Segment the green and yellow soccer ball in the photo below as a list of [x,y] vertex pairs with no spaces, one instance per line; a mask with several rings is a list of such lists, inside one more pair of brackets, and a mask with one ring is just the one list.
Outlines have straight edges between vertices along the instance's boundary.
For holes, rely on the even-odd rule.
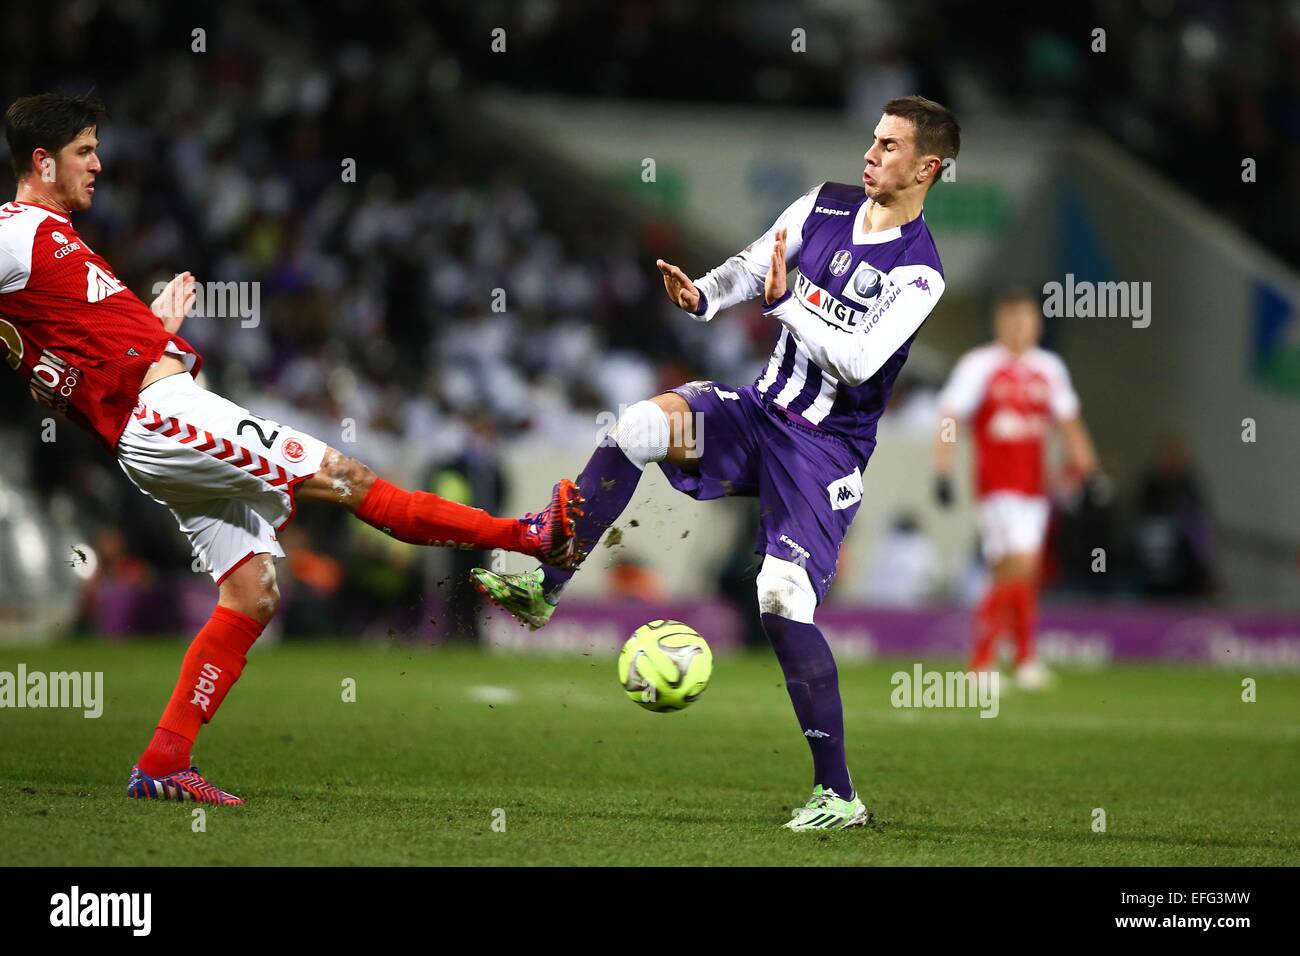
[[655,620],[640,627],[625,644],[618,660],[618,677],[629,699],[649,710],[657,712],[670,712],[682,710],[696,700],[708,686],[713,668],[712,653],[706,641],[691,627],[681,622],[668,620]]

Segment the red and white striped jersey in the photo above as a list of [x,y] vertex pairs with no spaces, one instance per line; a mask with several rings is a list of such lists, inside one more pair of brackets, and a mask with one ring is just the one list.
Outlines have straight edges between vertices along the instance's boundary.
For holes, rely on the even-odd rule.
[[107,262],[81,241],[66,214],[33,203],[12,202],[0,207],[0,340],[7,363],[29,382],[33,399],[66,414],[72,422],[96,435],[113,450],[136,404],[140,384],[148,370],[166,351],[179,355],[195,375],[202,360],[183,338],[166,332],[159,318],[114,276]]
[[1018,356],[999,343],[994,342],[969,351],[960,358],[939,397],[940,416],[970,421],[976,440],[976,494],[982,497],[1003,490],[1038,496],[1045,494],[1043,467],[1044,441],[1051,421],[1067,421],[1079,415],[1080,403],[1063,362],[1056,354],[1035,347]]

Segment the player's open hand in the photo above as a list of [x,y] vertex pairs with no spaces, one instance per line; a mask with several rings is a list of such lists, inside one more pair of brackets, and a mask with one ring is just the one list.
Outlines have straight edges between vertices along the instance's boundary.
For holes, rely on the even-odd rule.
[[159,317],[167,333],[177,333],[188,312],[192,308],[196,298],[196,281],[193,275],[187,271],[175,276],[151,305],[151,310]]
[[659,259],[656,264],[663,276],[664,286],[669,297],[678,307],[693,313],[699,308],[700,294],[690,278],[680,269],[676,266]]
[[764,286],[765,302],[769,305],[784,296],[787,290],[786,243],[787,232],[786,228],[780,228],[776,234],[771,263],[766,277]]

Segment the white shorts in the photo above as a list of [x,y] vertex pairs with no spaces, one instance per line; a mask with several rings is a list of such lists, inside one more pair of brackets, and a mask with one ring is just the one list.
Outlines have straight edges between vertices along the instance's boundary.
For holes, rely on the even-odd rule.
[[205,569],[218,584],[254,554],[268,553],[277,558],[285,556],[275,534],[289,522],[296,509],[294,487],[317,472],[328,446],[320,440],[259,416],[199,386],[189,373],[175,373],[141,390],[138,403],[117,445],[120,467],[140,490],[171,509]]
[[979,499],[977,510],[977,518],[981,533],[983,553],[987,562],[995,562],[1010,555],[1039,553],[1043,543],[1049,512],[1048,500],[1044,497],[1026,495],[1014,492],[995,492]]

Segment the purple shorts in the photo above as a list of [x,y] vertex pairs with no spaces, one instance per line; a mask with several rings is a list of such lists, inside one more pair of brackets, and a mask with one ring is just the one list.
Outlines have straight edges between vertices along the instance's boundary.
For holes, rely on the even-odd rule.
[[820,602],[824,598],[836,571],[840,546],[861,502],[863,458],[848,442],[836,436],[789,420],[778,406],[763,403],[753,385],[732,389],[709,381],[692,382],[672,390],[687,401],[695,417],[699,472],[693,473],[664,461],[659,465],[674,488],[701,501],[730,495],[759,498],[760,507],[759,531],[755,552],[795,562],[806,569]]

